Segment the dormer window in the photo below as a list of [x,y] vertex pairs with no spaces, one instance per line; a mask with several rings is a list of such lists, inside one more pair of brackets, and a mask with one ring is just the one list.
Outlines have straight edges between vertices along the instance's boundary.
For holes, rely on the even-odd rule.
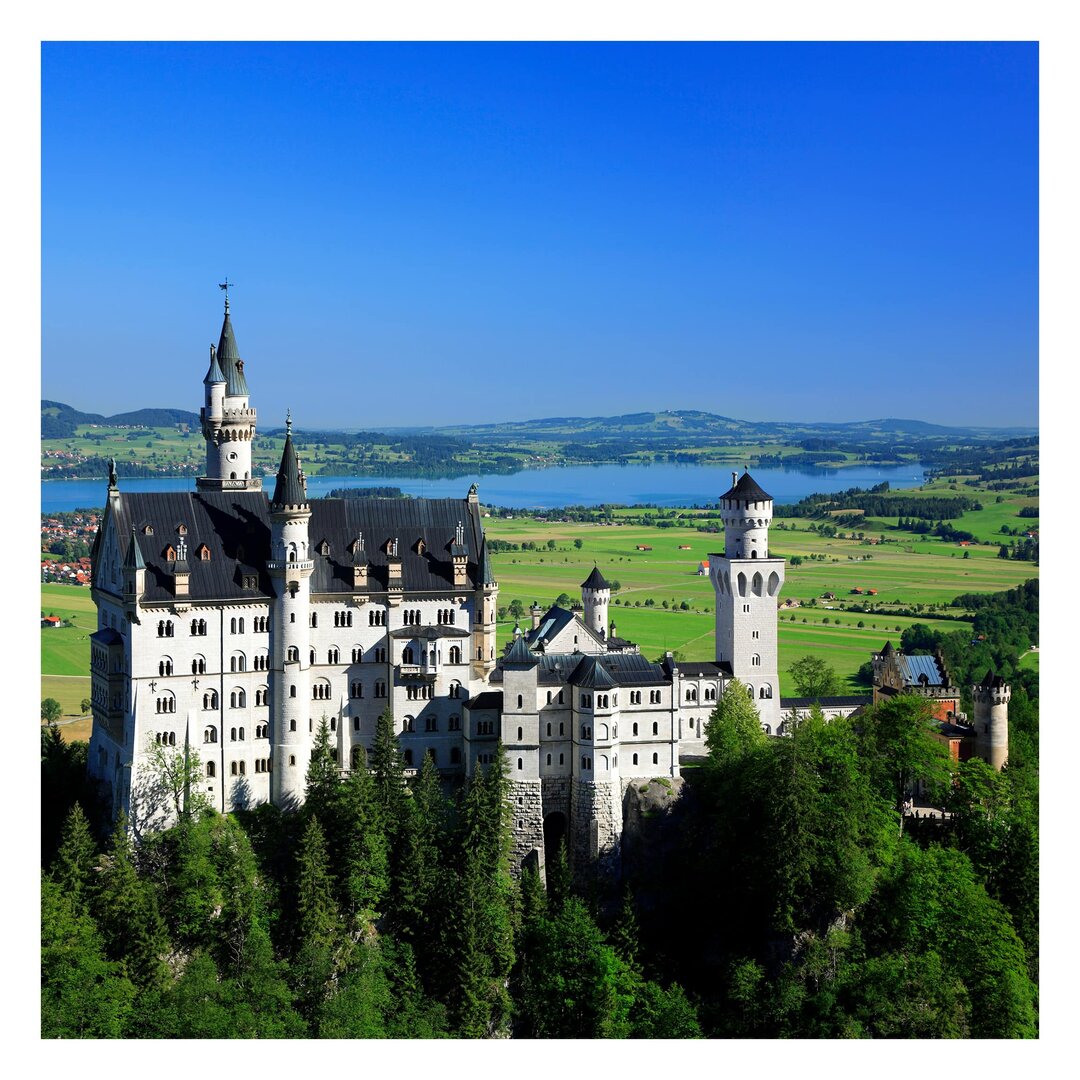
[[186,525],[180,522],[176,527],[176,531],[179,536],[184,536],[187,534],[188,530]]
[[211,555],[209,547],[205,544],[201,544],[196,551],[196,556],[199,561],[210,561]]
[[143,527],[142,531],[143,535],[152,536],[154,533],[153,527],[148,524]]
[[330,556],[330,547],[329,543],[325,538],[317,544],[316,549],[317,553],[322,556]]
[[418,539],[414,545],[414,551],[419,555],[423,555],[426,549],[426,545],[424,540],[422,537]]
[[164,554],[165,560],[168,562],[176,562],[176,552],[172,545],[168,545],[165,549]]
[[258,579],[257,575],[246,575],[243,576],[243,588],[253,590],[258,588]]

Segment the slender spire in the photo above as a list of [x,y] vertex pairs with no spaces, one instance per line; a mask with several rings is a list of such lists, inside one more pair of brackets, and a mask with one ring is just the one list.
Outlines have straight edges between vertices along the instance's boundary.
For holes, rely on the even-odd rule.
[[226,378],[217,359],[217,352],[215,347],[212,343],[210,346],[210,364],[206,375],[203,380],[206,385],[227,382]]
[[124,563],[124,569],[133,570],[145,570],[145,563],[137,539],[135,527],[133,523],[131,531],[131,539]]
[[306,482],[293,441],[291,430],[291,410],[287,413],[286,426],[286,438],[270,509],[281,509],[294,506],[307,506]]
[[217,350],[217,358],[226,383],[228,396],[247,396],[249,392],[244,373],[244,363],[240,357],[230,317],[228,297],[226,291],[224,318]]

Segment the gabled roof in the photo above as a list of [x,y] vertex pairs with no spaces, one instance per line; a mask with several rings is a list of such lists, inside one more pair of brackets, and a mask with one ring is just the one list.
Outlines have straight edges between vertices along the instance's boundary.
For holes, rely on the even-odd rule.
[[611,587],[610,583],[605,580],[595,564],[593,570],[587,578],[581,585],[581,589],[589,589],[596,590],[601,589],[610,591]]
[[594,655],[585,655],[571,674],[569,681],[574,686],[591,689],[611,689],[619,686]]
[[935,657],[926,655],[917,655],[911,656],[900,653],[899,658],[902,676],[906,686],[916,687],[923,684],[923,675],[925,679],[925,684],[931,686],[946,686],[946,680]]
[[748,471],[744,471],[743,476],[737,480],[729,490],[719,497],[723,499],[740,499],[752,501],[771,501],[772,497],[765,492],[753,479]]

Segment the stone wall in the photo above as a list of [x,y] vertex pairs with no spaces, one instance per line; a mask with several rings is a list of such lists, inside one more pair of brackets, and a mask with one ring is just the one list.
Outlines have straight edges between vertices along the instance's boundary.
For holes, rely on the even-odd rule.
[[620,844],[622,825],[621,784],[616,780],[612,782],[600,782],[584,781],[574,778],[571,791],[570,848],[571,865],[575,872],[582,872],[595,864],[600,874],[618,877],[620,868]]

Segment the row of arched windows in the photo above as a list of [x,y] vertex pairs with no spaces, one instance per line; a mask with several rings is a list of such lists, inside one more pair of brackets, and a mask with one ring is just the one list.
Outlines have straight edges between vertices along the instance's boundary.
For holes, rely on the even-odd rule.
[[206,636],[207,631],[207,627],[205,619],[194,619],[190,625],[190,632],[192,636]]
[[161,696],[156,699],[156,712],[160,714],[163,713],[176,713],[176,700],[174,695],[168,693]]
[[386,613],[385,609],[371,609],[369,612],[369,626],[386,626]]
[[160,732],[155,734],[155,742],[159,745],[163,745],[176,746],[176,736],[175,732]]
[[429,684],[423,684],[421,685],[409,685],[407,688],[407,700],[430,700],[433,696],[433,687]]
[[159,622],[157,628],[157,637],[174,637],[174,627],[171,620],[164,620]]
[[454,609],[440,609],[437,613],[437,623],[441,625],[454,625],[456,613]]

